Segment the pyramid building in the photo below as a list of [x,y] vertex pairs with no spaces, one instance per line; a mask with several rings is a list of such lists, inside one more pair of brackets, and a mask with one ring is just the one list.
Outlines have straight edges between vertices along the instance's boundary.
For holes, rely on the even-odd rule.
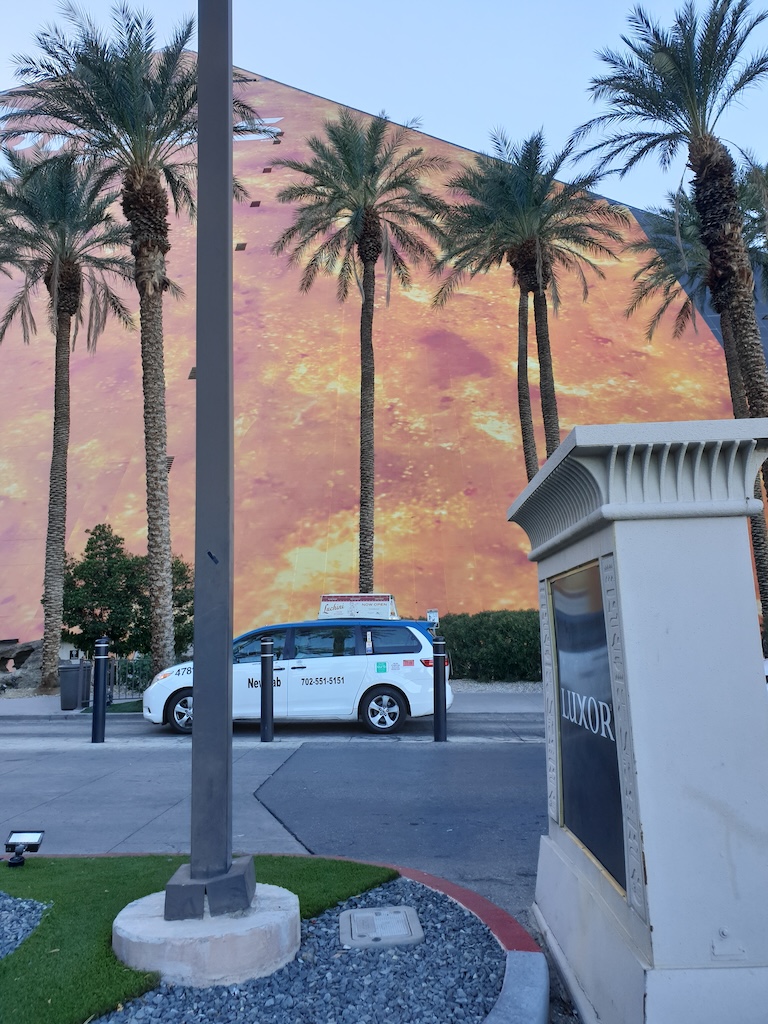
[[[359,303],[355,293],[341,306],[332,278],[319,279],[308,295],[298,293],[300,271],[269,251],[295,212],[275,199],[293,173],[272,165],[276,158],[308,159],[306,139],[337,113],[339,104],[255,75],[244,92],[263,118],[283,132],[277,143],[262,137],[235,142],[234,171],[250,195],[234,212],[235,525],[235,629],[239,632],[263,623],[315,616],[321,593],[356,590],[357,573],[359,358]],[[506,522],[506,510],[526,484],[516,403],[517,297],[508,267],[468,281],[441,311],[430,305],[437,286],[426,270],[416,268],[411,290],[394,289],[389,307],[379,287],[374,327],[376,362],[376,590],[395,593],[401,614],[420,616],[435,606],[442,613],[536,606],[536,574],[522,530]],[[646,343],[643,315],[625,319],[636,259],[604,262],[605,280],[592,280],[586,304],[577,278],[561,278],[561,309],[550,325],[562,433],[577,424],[730,417],[723,351],[704,320],[676,341],[669,321]],[[111,323],[93,355],[79,338],[71,362],[72,416],[66,551],[79,556],[92,526],[107,521],[136,554],[147,550],[140,349],[138,335]],[[42,589],[52,422],[54,349],[40,296],[37,337],[26,347],[14,326],[0,347],[0,567],[0,638],[34,639],[42,635]],[[170,496],[174,553],[194,559],[195,402],[206,390],[195,371],[195,229],[181,218],[172,222],[168,274],[183,288],[184,298],[164,302]],[[475,154],[416,132],[423,149],[451,161],[445,178]],[[538,371],[532,337],[530,367],[533,402],[538,400]],[[5,308],[15,283],[0,277],[0,307]],[[125,299],[136,310],[137,294],[126,287]],[[627,237],[642,233],[634,220]]]

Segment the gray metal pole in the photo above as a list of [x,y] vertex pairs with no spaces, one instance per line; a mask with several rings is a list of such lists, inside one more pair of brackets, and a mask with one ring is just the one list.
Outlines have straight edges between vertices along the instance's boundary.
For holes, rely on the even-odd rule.
[[232,262],[232,0],[198,0],[198,97],[199,143],[198,148],[196,418],[196,508],[194,653],[195,671],[192,752],[191,849],[190,870],[191,879],[204,879],[227,873],[232,865],[232,753],[233,511]]
[[260,724],[260,742],[272,742],[274,737],[273,710],[273,651],[274,643],[272,637],[263,637],[261,643],[261,691]]
[[108,652],[109,639],[103,636],[95,642],[94,665],[94,686],[92,724],[92,743],[103,743],[105,736],[105,723],[107,684]]
[[443,742],[447,740],[446,678],[446,664],[445,641],[443,637],[436,637],[433,642],[434,716],[434,742]]

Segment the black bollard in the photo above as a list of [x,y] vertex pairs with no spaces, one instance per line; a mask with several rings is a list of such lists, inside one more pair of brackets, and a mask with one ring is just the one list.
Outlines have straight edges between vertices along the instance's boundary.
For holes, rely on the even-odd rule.
[[260,736],[261,742],[272,742],[274,737],[273,706],[273,637],[263,637],[261,641],[261,703]]
[[92,722],[92,743],[103,743],[105,734],[106,697],[107,685],[108,657],[108,638],[104,637],[95,641],[94,672],[93,711]]
[[445,742],[447,738],[446,680],[446,664],[445,641],[443,637],[436,637],[433,642],[433,676],[434,682],[433,686],[434,700],[434,742]]

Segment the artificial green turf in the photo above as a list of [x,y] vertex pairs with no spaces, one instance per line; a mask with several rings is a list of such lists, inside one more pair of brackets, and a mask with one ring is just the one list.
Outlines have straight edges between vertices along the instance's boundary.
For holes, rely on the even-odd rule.
[[[111,948],[111,926],[116,914],[131,901],[161,890],[178,866],[188,858],[176,856],[84,858],[41,858],[31,855],[23,868],[11,869],[0,863],[0,891],[50,904],[38,929],[9,956],[0,961],[0,1022],[24,1024],[83,1024],[156,986],[159,976],[128,969],[113,956]],[[256,856],[256,881],[280,885],[298,895],[302,918],[313,917],[342,900],[397,877],[397,871],[358,863],[317,858]]]

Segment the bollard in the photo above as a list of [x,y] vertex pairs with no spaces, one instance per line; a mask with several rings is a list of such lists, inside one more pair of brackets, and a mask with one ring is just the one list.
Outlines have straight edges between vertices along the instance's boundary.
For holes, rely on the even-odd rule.
[[273,708],[273,637],[262,637],[261,644],[261,703],[260,736],[261,742],[272,742],[274,737]]
[[92,725],[92,743],[103,743],[105,732],[106,699],[108,660],[108,648],[109,640],[106,636],[95,641],[94,668],[93,714]]
[[433,682],[434,705],[434,742],[445,742],[447,738],[446,680],[446,664],[445,641],[443,637],[436,637],[433,642]]

